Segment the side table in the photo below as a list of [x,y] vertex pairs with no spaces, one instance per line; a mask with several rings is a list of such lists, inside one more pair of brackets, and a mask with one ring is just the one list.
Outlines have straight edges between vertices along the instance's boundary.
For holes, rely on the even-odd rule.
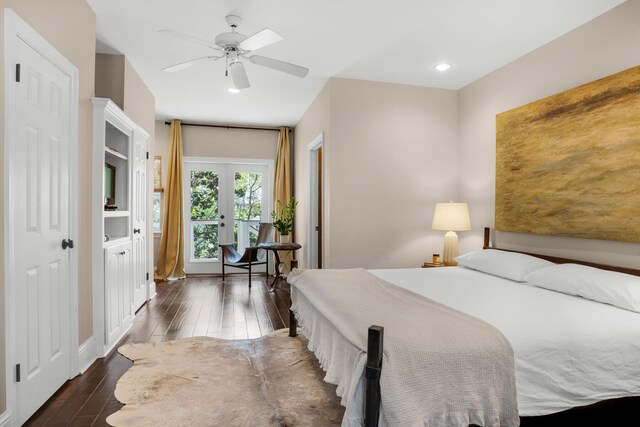
[[265,242],[257,245],[258,248],[273,252],[276,261],[274,271],[275,269],[274,279],[270,286],[272,292],[275,288],[275,285],[279,279],[283,278],[283,274],[281,268],[282,263],[280,259],[279,252],[282,251],[288,251],[292,253],[301,248],[302,246],[296,243]]

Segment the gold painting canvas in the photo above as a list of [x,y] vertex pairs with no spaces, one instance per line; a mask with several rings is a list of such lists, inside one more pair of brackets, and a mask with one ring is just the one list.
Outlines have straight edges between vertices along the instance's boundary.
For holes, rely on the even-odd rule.
[[640,70],[639,66],[497,115],[496,166],[496,229],[508,231],[610,240],[640,242]]

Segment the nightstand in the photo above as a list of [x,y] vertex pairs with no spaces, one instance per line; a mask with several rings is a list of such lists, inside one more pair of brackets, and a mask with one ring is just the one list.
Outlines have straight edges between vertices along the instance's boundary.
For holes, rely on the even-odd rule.
[[422,268],[430,268],[449,267],[454,267],[458,264],[452,265],[441,263],[436,263],[438,264],[426,262],[424,264],[423,262]]

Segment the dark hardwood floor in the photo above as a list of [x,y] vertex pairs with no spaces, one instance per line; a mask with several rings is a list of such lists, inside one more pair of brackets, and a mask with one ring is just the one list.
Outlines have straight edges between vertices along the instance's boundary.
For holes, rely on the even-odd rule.
[[258,338],[280,328],[288,327],[290,297],[288,284],[282,280],[277,284],[275,293],[269,293],[265,276],[253,276],[252,287],[249,291],[246,275],[230,276],[224,281],[218,277],[201,277],[157,284],[157,296],[149,301],[137,312],[133,325],[127,334],[107,357],[97,360],[84,374],[69,381],[31,417],[25,425],[32,426],[107,426],[106,418],[122,406],[115,398],[113,394],[117,381],[133,363],[117,352],[117,347],[132,342],[157,342],[195,336],[206,336],[228,339]]

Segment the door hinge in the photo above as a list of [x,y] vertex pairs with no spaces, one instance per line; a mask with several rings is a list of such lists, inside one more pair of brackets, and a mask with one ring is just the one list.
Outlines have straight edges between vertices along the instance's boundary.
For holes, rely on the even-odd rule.
[[148,282],[149,278],[149,274],[147,271],[146,275],[146,279]]
[[16,82],[20,82],[21,80],[21,64],[17,63],[19,64],[16,64]]
[[146,155],[146,159],[149,159],[149,153],[147,150]]
[[21,373],[20,364],[17,364],[16,367],[16,382],[21,382]]

